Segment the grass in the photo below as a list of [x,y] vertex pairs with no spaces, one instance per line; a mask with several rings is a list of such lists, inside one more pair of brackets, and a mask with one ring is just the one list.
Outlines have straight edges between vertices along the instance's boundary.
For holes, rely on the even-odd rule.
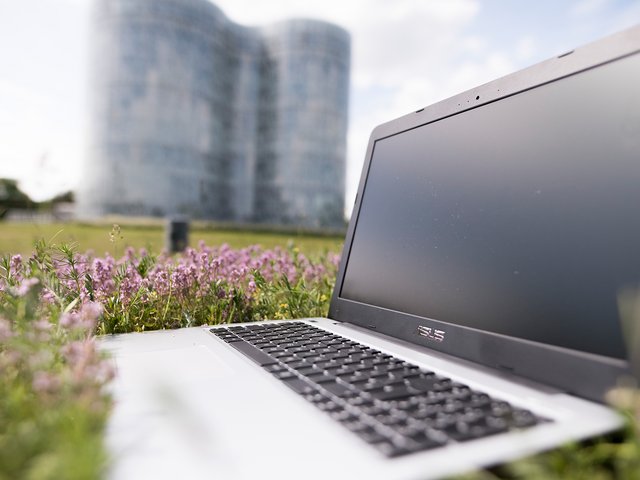
[[[77,251],[82,252],[93,250],[97,256],[107,253],[116,256],[120,256],[128,245],[137,249],[144,248],[151,252],[160,252],[164,246],[164,228],[161,223],[141,224],[121,224],[122,238],[115,247],[110,238],[112,223],[93,224],[79,223],[46,223],[48,224],[1,222],[0,227],[0,256],[12,254],[30,255],[37,240],[43,239],[48,242],[54,241],[58,244],[64,243],[74,245]],[[264,231],[236,230],[229,228],[219,229],[197,224],[191,228],[189,237],[190,245],[196,247],[201,239],[208,245],[219,245],[226,243],[235,249],[257,244],[266,249],[293,243],[302,251],[308,255],[319,254],[328,251],[341,252],[343,236],[328,236],[299,233],[283,233]]]
[[[104,387],[114,374],[96,352],[92,337],[96,333],[124,332],[274,318],[289,318],[325,315],[336,272],[337,258],[326,251],[339,250],[341,238],[197,228],[191,234],[192,246],[200,239],[213,246],[225,242],[238,249],[258,242],[265,248],[285,245],[292,239],[297,246],[265,252],[259,249],[238,250],[201,246],[197,250],[173,257],[157,255],[164,236],[160,225],[125,225],[115,243],[110,240],[111,225],[54,224],[38,225],[0,223],[0,252],[25,254],[25,258],[0,256],[0,480],[17,478],[68,479],[103,478],[109,461],[102,441],[111,401]],[[627,421],[624,433],[578,445],[571,445],[506,465],[461,477],[469,480],[628,479],[640,479],[640,393],[636,390],[620,390],[611,395],[609,401],[623,412]],[[55,238],[56,245],[40,241],[33,256],[32,238]],[[127,245],[148,248],[150,253],[123,252]],[[76,253],[92,248],[97,256]],[[74,242],[75,248],[65,246],[64,242]],[[110,256],[98,258],[105,250]]]

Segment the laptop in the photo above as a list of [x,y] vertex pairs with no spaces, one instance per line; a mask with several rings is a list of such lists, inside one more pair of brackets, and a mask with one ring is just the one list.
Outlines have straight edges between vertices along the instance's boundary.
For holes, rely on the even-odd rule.
[[331,478],[408,479],[440,478],[502,463],[620,428],[621,417],[605,404],[605,395],[629,370],[617,301],[640,286],[640,89],[640,25],[375,127],[370,139],[328,317],[212,326],[104,337],[100,345],[112,354],[118,371],[112,389],[116,404],[108,425],[107,441],[113,460],[109,478],[327,479]]

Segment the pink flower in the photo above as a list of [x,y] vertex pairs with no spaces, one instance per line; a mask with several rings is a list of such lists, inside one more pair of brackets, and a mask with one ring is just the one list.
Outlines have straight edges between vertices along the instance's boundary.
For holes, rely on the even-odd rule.
[[11,327],[11,323],[7,320],[3,318],[0,318],[0,342],[3,342],[9,339],[14,336],[14,334]]
[[34,322],[34,327],[37,331],[46,332],[50,331],[53,326],[48,319],[41,319]]
[[71,329],[77,328],[80,322],[79,314],[76,312],[66,312],[61,315],[59,322],[61,326],[66,328]]
[[70,365],[83,365],[89,363],[95,354],[95,345],[92,339],[89,340],[77,341],[72,342],[64,346],[61,351],[64,357]]
[[120,298],[124,304],[128,304],[131,299],[133,298],[140,288],[142,284],[142,278],[136,268],[132,265],[127,265],[124,275],[119,285],[119,292]]
[[19,280],[21,277],[21,273],[23,265],[22,262],[22,258],[20,254],[12,256],[10,260],[10,274]]
[[41,393],[53,393],[58,390],[61,384],[60,379],[53,374],[49,372],[41,371],[36,371],[32,383],[32,387],[36,392]]
[[28,278],[24,280],[23,280],[17,288],[16,290],[16,294],[21,297],[25,296],[31,289],[31,288],[39,283],[39,279],[37,278]]
[[94,329],[103,310],[102,305],[96,302],[90,302],[90,301],[83,304],[79,312],[67,312],[61,315],[59,323],[62,326],[69,329],[77,329],[91,331]]
[[92,270],[93,286],[96,292],[96,296],[99,298],[106,298],[112,293],[115,287],[114,273],[115,267],[115,262],[113,258],[108,256],[103,259],[97,258],[93,260]]
[[94,324],[97,322],[103,311],[103,306],[99,303],[90,301],[83,304],[80,311],[81,317],[85,322],[90,322]]
[[55,296],[53,292],[49,289],[48,288],[44,288],[41,292],[41,298],[43,302],[50,304],[55,304]]

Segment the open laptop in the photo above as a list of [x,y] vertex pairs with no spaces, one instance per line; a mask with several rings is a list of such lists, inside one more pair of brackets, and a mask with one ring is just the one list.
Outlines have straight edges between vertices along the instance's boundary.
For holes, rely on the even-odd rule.
[[119,375],[112,386],[116,403],[106,438],[113,457],[112,478],[312,478],[422,479],[438,478],[504,462],[576,440],[612,431],[622,424],[618,415],[604,404],[604,395],[628,370],[618,310],[618,296],[640,286],[640,26],[627,30],[376,127],[371,136],[328,318],[204,327],[106,337],[101,344],[114,355]]

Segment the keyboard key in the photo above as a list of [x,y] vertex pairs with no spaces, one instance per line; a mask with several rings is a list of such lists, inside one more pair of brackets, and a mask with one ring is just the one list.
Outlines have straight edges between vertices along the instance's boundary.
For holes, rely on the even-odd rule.
[[298,352],[294,355],[299,358],[305,359],[305,360],[309,361],[309,359],[317,358],[319,354],[315,351],[307,351],[305,352]]
[[380,433],[373,428],[369,426],[357,432],[358,434],[365,442],[373,444],[381,442],[388,441],[388,437]]
[[370,425],[362,421],[357,417],[351,417],[341,421],[344,426],[351,431],[356,433],[370,428]]
[[228,337],[223,340],[227,343],[242,342],[244,342],[245,341],[238,337]]
[[298,393],[301,394],[309,393],[314,391],[310,384],[306,382],[298,377],[293,377],[295,378],[283,379],[284,383]]
[[385,413],[374,416],[374,419],[378,422],[383,425],[392,427],[402,425],[406,425],[405,418],[399,416],[394,413]]
[[240,341],[238,342],[230,343],[230,345],[244,354],[259,365],[264,366],[272,364],[277,363],[277,360],[269,355],[261,351],[257,348],[244,341]]
[[490,406],[491,402],[491,398],[487,394],[479,392],[473,392],[470,397],[469,402],[472,407],[479,408],[486,407]]
[[316,403],[316,406],[321,410],[327,412],[332,412],[343,411],[342,407],[334,402],[330,400],[328,400],[328,401]]
[[295,378],[297,378],[297,376],[293,373],[287,370],[282,371],[274,373],[274,377],[279,378],[277,379],[283,380]]
[[313,363],[316,367],[324,369],[327,368],[338,368],[339,366],[335,360],[322,360],[320,361],[314,361]]
[[305,398],[312,403],[316,404],[317,403],[321,403],[327,400],[329,398],[325,395],[317,391],[313,391],[313,392],[305,394]]
[[265,370],[266,370],[272,373],[278,373],[284,371],[288,371],[288,369],[284,366],[278,363],[275,364],[264,366]]
[[337,421],[342,423],[343,422],[354,421],[358,420],[358,417],[354,416],[352,413],[347,410],[339,410],[341,411],[330,412],[330,414],[331,418]]
[[305,362],[305,366],[301,366],[301,367],[296,369],[297,372],[303,375],[319,374],[323,374],[323,370],[319,369],[316,367]]
[[361,396],[357,395],[349,398],[346,400],[348,404],[353,406],[356,407],[361,407],[359,408],[371,406],[375,403],[370,399],[365,398]]
[[501,401],[497,402],[492,402],[491,407],[491,415],[497,417],[507,417],[512,413],[512,409],[510,404],[506,402]]
[[526,410],[517,410],[513,412],[512,420],[514,427],[519,428],[524,428],[533,425],[537,423],[537,419],[530,411]]
[[422,392],[426,392],[432,390],[434,385],[438,382],[434,376],[430,376],[422,378],[424,377],[413,378],[407,379],[407,384],[412,388],[417,391]]
[[307,362],[298,358],[285,362],[287,366],[295,370],[297,370],[303,367],[311,367],[311,365]]
[[321,384],[329,382],[335,382],[336,378],[334,376],[323,373],[325,372],[321,372],[319,373],[314,373],[305,375],[309,380],[313,382],[321,385]]
[[375,444],[376,448],[387,457],[394,457],[411,452],[405,446],[397,444],[391,441],[387,440],[388,441],[383,441]]
[[350,390],[349,388],[334,381],[327,381],[320,385],[323,389],[338,397],[342,397],[346,395]]
[[368,405],[364,405],[360,407],[360,411],[364,414],[375,417],[376,415],[380,415],[386,413],[388,410],[378,405],[372,403]]

